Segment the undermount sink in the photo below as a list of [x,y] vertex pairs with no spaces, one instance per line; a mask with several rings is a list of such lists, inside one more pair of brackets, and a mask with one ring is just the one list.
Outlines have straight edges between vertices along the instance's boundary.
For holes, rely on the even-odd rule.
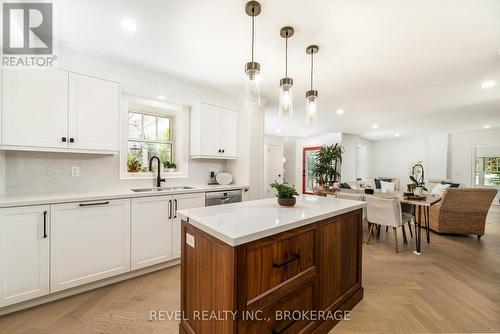
[[183,190],[194,189],[194,187],[184,186],[173,186],[171,187],[160,187],[146,188],[132,189],[133,192],[155,192],[172,191]]

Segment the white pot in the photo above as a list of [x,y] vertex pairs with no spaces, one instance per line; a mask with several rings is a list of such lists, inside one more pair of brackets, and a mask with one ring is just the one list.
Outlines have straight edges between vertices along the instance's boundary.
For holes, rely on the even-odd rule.
[[167,168],[167,172],[172,173],[176,171],[176,169],[174,168]]
[[414,194],[417,196],[422,196],[423,188],[421,187],[416,187],[414,190]]

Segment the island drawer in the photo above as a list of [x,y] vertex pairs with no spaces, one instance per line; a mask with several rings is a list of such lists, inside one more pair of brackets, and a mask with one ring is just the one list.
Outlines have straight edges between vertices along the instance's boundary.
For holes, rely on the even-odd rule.
[[238,334],[256,333],[263,334],[277,334],[300,333],[310,332],[309,329],[313,324],[312,311],[316,309],[314,294],[315,290],[314,281],[310,281],[295,289],[291,290],[280,298],[272,303],[256,311],[248,311],[244,313],[245,319],[240,319],[238,326],[239,327]]
[[274,292],[285,291],[295,286],[305,280],[314,277],[316,273],[315,243],[317,227],[315,225],[302,228],[300,228],[254,242],[246,246],[239,252],[240,266],[241,271],[238,276],[242,278],[245,298],[245,308],[256,301]]

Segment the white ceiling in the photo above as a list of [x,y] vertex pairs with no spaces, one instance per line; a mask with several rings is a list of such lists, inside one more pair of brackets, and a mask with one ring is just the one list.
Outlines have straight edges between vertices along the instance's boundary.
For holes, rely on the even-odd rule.
[[[290,136],[304,136],[339,131],[360,134],[370,139],[389,138],[400,132],[402,137],[428,132],[476,130],[489,123],[493,128],[500,127],[500,0],[277,0],[261,0],[263,11],[256,21],[256,59],[262,67],[262,93],[269,101],[266,117],[266,133]],[[240,93],[243,89],[243,67],[250,57],[250,18],[244,14],[244,0],[58,0],[56,4],[57,38],[67,43],[144,65],[161,71],[201,82],[229,92]],[[278,34],[283,25],[293,25],[296,34],[289,40],[289,74],[294,80],[294,115],[287,119],[277,119],[278,80],[284,75],[284,41]],[[313,43],[321,46],[317,59],[315,87],[320,91],[320,119],[316,124],[306,125],[304,121],[304,96],[309,84],[309,59],[304,47]],[[139,28],[132,33],[123,30],[120,23],[123,18],[133,19]],[[484,80],[495,80],[499,83],[488,91],[479,87]],[[346,111],[341,117],[336,114],[338,107]],[[378,129],[370,127],[376,122]]]

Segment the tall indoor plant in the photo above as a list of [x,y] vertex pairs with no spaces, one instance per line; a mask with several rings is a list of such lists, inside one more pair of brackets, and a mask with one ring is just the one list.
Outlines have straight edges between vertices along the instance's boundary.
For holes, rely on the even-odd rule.
[[340,145],[336,143],[331,145],[323,145],[320,149],[316,155],[316,163],[312,170],[314,176],[315,176],[320,187],[326,188],[331,186],[339,180],[341,176],[340,172],[340,168],[342,163],[342,155],[344,152],[344,148]]

